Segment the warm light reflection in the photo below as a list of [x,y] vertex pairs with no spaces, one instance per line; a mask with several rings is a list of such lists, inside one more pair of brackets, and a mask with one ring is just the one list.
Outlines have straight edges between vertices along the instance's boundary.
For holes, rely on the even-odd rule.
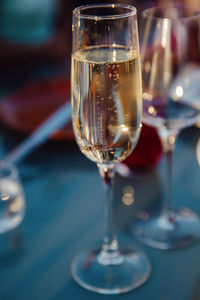
[[128,185],[124,187],[123,192],[124,193],[129,193],[134,194],[135,192],[134,188],[130,185]]
[[152,94],[144,92],[143,95],[143,99],[146,100],[151,101],[152,99]]
[[166,18],[164,18],[163,21],[162,33],[162,37],[161,44],[163,48],[166,48],[167,42],[168,28],[169,24],[168,26],[169,20]]
[[133,187],[129,185],[127,186],[125,186],[123,190],[123,195],[122,199],[123,205],[124,203],[127,207],[128,206],[132,205],[135,199],[134,197],[135,191]]
[[6,193],[2,192],[1,195],[1,200],[5,201],[9,200],[10,197],[8,193]]
[[169,139],[169,144],[174,145],[176,140],[177,139],[173,136],[170,136]]
[[113,51],[113,62],[116,62],[116,56],[117,54],[115,48]]
[[124,132],[130,131],[128,130],[130,129],[123,124],[121,126],[121,130]]
[[134,201],[134,198],[132,194],[127,193],[125,194],[124,194],[122,198],[122,202],[127,206],[132,205]]
[[152,116],[156,116],[157,112],[155,108],[153,106],[149,106],[148,111],[148,113],[152,115]]

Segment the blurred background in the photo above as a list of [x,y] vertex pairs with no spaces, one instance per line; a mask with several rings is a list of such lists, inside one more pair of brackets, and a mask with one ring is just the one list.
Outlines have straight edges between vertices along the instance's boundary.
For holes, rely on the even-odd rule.
[[[0,0],[0,7],[0,100],[4,102],[0,106],[0,122],[7,127],[17,132],[30,133],[36,126],[56,108],[69,97],[69,83],[71,52],[71,33],[72,11],[76,6],[97,2],[95,1],[42,0],[17,0],[13,2],[12,0]],[[196,9],[200,9],[200,0],[130,0],[114,1],[132,4],[138,8],[138,20],[142,9],[156,5],[179,4],[189,6]],[[65,136],[72,138],[71,128],[69,125]],[[103,3],[107,1],[99,1]]]

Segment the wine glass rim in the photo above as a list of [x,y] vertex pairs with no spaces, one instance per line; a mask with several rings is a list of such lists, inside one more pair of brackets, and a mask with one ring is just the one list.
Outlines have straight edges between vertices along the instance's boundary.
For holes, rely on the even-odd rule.
[[[176,21],[178,20],[187,21],[200,18],[200,11],[186,6],[176,5],[168,5],[166,6],[156,6],[149,8],[145,9],[142,13],[142,17],[147,17],[147,16],[151,18],[152,19],[156,20],[160,20],[167,19],[171,21]],[[178,9],[187,10],[194,13],[195,14],[191,16],[181,17],[170,17],[166,16],[160,17],[152,15],[152,11],[153,12],[157,10],[165,10],[170,8],[171,9]]]
[[[87,19],[98,20],[115,19],[119,19],[127,17],[136,15],[137,10],[134,6],[126,4],[114,3],[110,3],[106,4],[91,4],[79,6],[73,10],[73,15],[80,18]],[[127,9],[127,12],[122,13],[118,13],[111,15],[112,14],[106,15],[102,15],[104,14],[98,15],[94,14],[94,15],[87,14],[82,12],[85,10],[92,8],[90,9],[99,8],[123,8]]]

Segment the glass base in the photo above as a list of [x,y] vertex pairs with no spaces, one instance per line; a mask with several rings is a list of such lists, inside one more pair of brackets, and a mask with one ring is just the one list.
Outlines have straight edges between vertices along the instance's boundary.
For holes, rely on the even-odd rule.
[[148,218],[148,214],[141,214],[141,218],[134,223],[132,232],[136,239],[146,245],[154,248],[166,250],[175,249],[179,249],[188,247],[200,241],[200,218],[193,212],[187,208],[182,208],[176,212],[167,212]]
[[122,293],[127,292],[138,287],[146,281],[150,274],[151,270],[151,266],[149,260],[143,252],[139,251],[132,247],[128,247],[124,248],[120,248],[120,252],[110,253],[103,251],[99,248],[92,251],[87,251],[83,252],[74,259],[71,266],[72,275],[76,282],[86,289],[99,293],[104,294],[118,294]]

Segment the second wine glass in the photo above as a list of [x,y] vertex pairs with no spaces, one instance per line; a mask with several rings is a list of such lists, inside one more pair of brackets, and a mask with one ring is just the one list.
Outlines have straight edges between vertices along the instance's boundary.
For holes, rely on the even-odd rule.
[[195,94],[196,87],[199,83],[200,63],[200,48],[199,44],[200,30],[200,13],[189,8],[177,7],[155,7],[143,11],[141,18],[141,32],[140,30],[141,44],[142,74],[143,78],[143,121],[147,124],[157,128],[163,147],[164,152],[167,159],[166,194],[166,200],[161,212],[149,215],[145,220],[139,218],[133,229],[134,235],[142,242],[150,246],[161,249],[175,249],[189,246],[196,242],[200,239],[200,219],[194,212],[187,208],[182,208],[175,211],[172,201],[172,155],[174,148],[176,139],[181,129],[194,125],[200,116],[199,105],[199,95]]

